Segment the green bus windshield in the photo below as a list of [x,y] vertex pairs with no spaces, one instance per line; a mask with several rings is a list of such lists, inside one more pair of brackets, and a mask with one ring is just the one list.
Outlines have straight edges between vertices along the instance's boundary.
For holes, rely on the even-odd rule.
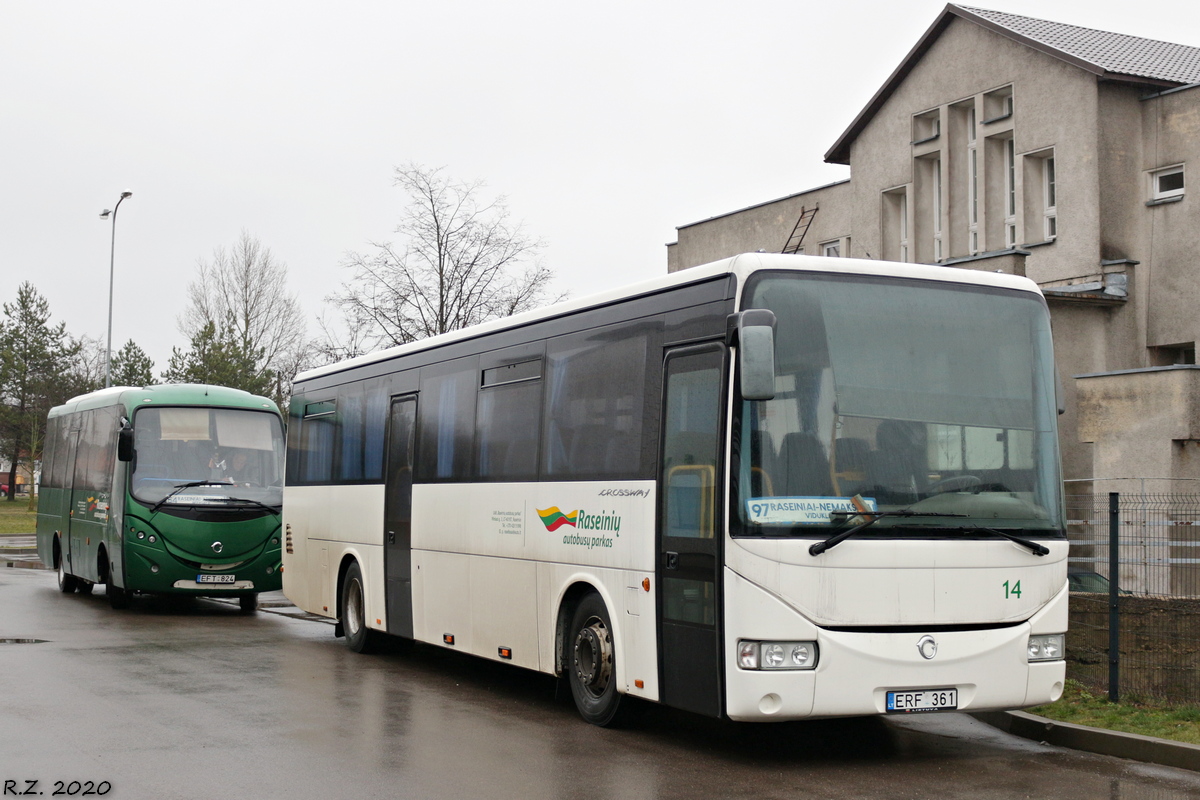
[[276,507],[282,503],[283,432],[279,418],[272,413],[241,409],[190,407],[144,407],[137,411],[133,421],[136,455],[130,480],[131,496],[145,504],[208,506],[250,501]]

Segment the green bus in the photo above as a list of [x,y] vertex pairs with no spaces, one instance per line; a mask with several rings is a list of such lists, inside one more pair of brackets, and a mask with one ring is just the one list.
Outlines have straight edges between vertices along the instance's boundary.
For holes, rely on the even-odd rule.
[[283,420],[274,401],[239,390],[208,385],[174,384],[139,388],[113,387],[74,398],[49,412],[39,487],[37,542],[41,562],[57,569],[60,591],[89,593],[102,583],[113,608],[127,608],[135,593],[236,597],[243,611],[255,611],[259,592],[281,589],[280,537],[284,443]]

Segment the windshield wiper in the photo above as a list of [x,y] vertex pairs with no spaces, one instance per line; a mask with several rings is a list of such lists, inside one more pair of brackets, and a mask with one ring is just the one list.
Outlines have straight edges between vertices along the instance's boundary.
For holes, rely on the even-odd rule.
[[219,481],[206,480],[202,481],[194,481],[176,485],[172,491],[150,509],[151,514],[156,513],[165,503],[184,489],[206,486],[232,486],[233,484],[227,481]]
[[980,526],[971,526],[954,529],[965,532],[978,531],[995,535],[1007,539],[1027,548],[1039,557],[1049,554],[1050,550],[1046,547],[1029,539],[1001,530]]
[[901,509],[890,511],[832,511],[830,516],[844,516],[849,517],[862,516],[867,518],[864,522],[821,541],[817,542],[810,546],[809,553],[814,557],[830,549],[846,539],[872,525],[882,517],[966,517],[968,514],[940,512],[922,512],[909,509]]
[[230,497],[229,500],[233,502],[238,502],[250,504],[263,508],[278,516],[281,512],[281,507],[271,506],[260,501],[248,498]]

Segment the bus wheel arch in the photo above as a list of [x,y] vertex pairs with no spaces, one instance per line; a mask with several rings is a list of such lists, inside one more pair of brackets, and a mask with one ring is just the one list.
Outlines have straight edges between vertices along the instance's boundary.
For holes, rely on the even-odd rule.
[[566,593],[559,612],[559,661],[560,675],[564,673],[579,714],[589,723],[604,727],[620,724],[625,720],[631,700],[620,691],[617,672],[616,643],[610,609],[599,591],[587,584],[574,584]]

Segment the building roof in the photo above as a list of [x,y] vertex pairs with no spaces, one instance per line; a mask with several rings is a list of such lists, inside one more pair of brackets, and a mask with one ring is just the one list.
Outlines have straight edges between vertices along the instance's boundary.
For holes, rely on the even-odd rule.
[[978,8],[959,6],[960,10],[976,16],[1003,30],[998,31],[1060,57],[1070,56],[1072,60],[1092,72],[1107,76],[1126,76],[1184,84],[1200,82],[1200,48],[1058,23]]
[[966,20],[1096,75],[1098,79],[1124,81],[1162,87],[1173,87],[1200,82],[1200,47],[1175,44],[973,7],[948,4],[938,17],[867,105],[825,155],[826,162],[849,164],[850,145],[954,18]]

